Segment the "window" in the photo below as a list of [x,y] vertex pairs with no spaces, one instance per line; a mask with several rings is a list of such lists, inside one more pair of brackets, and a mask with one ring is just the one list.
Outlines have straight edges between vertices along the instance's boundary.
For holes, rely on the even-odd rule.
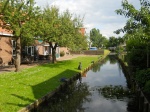
[[29,56],[34,56],[34,46],[25,46],[25,53]]
[[16,41],[12,40],[12,55],[15,56],[16,56]]

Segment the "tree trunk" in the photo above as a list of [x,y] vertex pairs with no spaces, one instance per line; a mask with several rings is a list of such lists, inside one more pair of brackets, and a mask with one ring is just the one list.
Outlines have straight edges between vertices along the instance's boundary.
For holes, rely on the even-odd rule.
[[52,63],[56,63],[56,51],[57,43],[54,44],[56,45],[52,45],[52,42],[49,43],[51,48],[52,48]]
[[56,48],[52,48],[52,63],[56,63]]
[[15,64],[15,68],[16,68],[15,72],[18,72],[20,69],[20,65],[21,61],[20,63],[21,59],[21,46],[20,37],[18,37],[16,41],[16,53]]

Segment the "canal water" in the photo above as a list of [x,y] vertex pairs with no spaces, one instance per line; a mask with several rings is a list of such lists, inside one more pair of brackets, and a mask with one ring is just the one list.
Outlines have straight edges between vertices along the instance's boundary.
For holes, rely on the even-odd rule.
[[135,112],[137,111],[135,105],[136,103],[134,95],[130,89],[126,86],[128,85],[124,74],[121,67],[116,59],[111,56],[105,59],[104,62],[101,62],[96,65],[90,70],[86,73],[82,75],[81,79],[74,82],[65,89],[59,93],[55,94],[55,96],[49,99],[49,101],[45,103],[36,110],[39,112]]

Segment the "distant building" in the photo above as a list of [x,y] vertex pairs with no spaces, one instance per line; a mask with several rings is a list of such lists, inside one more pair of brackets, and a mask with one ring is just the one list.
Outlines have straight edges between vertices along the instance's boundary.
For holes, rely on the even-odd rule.
[[116,47],[109,47],[109,50],[112,51],[116,50]]
[[81,27],[79,31],[84,37],[86,32],[85,30],[86,28],[85,27]]

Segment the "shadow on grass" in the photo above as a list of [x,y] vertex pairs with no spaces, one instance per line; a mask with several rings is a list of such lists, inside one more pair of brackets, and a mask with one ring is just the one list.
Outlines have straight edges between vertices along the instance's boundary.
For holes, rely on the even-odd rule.
[[[33,102],[35,101],[30,99],[31,98],[27,98],[24,96],[20,96],[15,94],[11,94],[11,95],[20,99],[24,101]],[[15,103],[7,103],[8,105],[12,105],[20,107],[25,107],[30,104],[27,103],[21,104],[17,103],[19,104]]]
[[[37,99],[41,98],[48,93],[53,91],[62,83],[64,83],[59,80],[62,78],[68,78],[72,77],[72,76],[77,74],[78,72],[76,71],[67,69],[67,70],[64,71],[54,77],[50,78],[51,79],[45,80],[45,81],[33,86],[23,83],[21,84],[29,86],[32,88],[33,94],[35,99]],[[20,99],[24,101],[28,101],[29,103],[29,104],[25,104],[27,103],[23,104],[7,103],[7,104],[16,106],[20,107],[24,107],[35,101],[31,99],[33,99],[34,98],[30,98],[26,96],[20,96],[15,94],[11,94],[11,95]],[[51,65],[42,65],[44,66],[48,66],[48,67]],[[62,63],[60,63],[56,66],[60,66],[58,65]]]
[[[33,102],[35,101],[30,99],[31,98],[27,98],[24,96],[20,96],[15,94],[11,94],[11,95],[20,99],[24,101]],[[21,104],[17,103],[19,104],[11,103],[7,103],[7,104],[16,106],[20,107],[24,107],[28,105],[27,103],[25,104]]]
[[59,80],[62,78],[69,78],[78,73],[79,72],[75,71],[67,69],[68,70],[66,70],[63,72],[59,74],[54,77],[51,78],[43,82],[36,85],[32,86],[33,93],[35,98],[38,99],[45,95],[49,92],[55,90],[62,82]]

